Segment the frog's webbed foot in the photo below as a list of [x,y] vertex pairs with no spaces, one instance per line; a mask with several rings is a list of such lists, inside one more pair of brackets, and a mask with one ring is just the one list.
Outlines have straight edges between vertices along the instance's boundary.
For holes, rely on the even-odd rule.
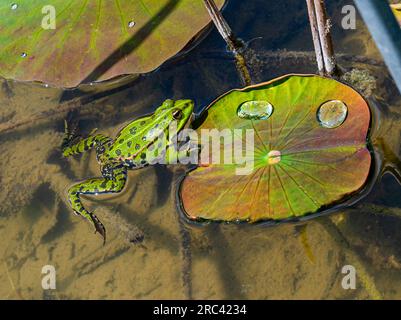
[[72,129],[70,129],[66,120],[64,120],[64,135],[63,140],[61,145],[61,149],[62,151],[64,156],[66,156],[68,152],[67,150],[70,150],[73,145],[82,138],[81,136],[76,134],[77,130],[77,123],[74,124]]
[[64,149],[64,148],[69,146],[76,136],[77,127],[76,123],[71,131],[70,128],[69,128],[67,120],[64,120],[64,136],[62,144],[62,148]]
[[93,223],[95,227],[95,233],[99,232],[98,233],[103,237],[103,244],[105,244],[106,240],[106,230],[104,226],[100,220],[98,219],[96,215],[92,213],[91,216]]
[[[103,245],[107,244],[106,243],[106,229],[103,224],[95,214],[87,211],[79,202],[81,209],[80,207],[80,212],[77,211],[77,208],[75,209],[74,210],[75,215],[80,216],[82,216],[92,223],[95,228],[95,233],[98,233],[102,236],[103,240]],[[77,207],[79,201],[75,200],[73,207]]]
[[82,205],[81,213],[75,210],[74,211],[75,215],[84,217],[88,220],[92,222],[95,228],[95,234],[98,233],[102,236],[103,240],[103,246],[106,242],[106,230],[103,224],[96,215],[85,210]]

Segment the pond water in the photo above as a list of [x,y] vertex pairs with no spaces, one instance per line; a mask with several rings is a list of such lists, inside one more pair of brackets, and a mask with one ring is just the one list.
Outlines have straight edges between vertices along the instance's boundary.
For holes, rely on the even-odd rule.
[[[369,183],[372,188],[361,201],[349,208],[297,224],[282,224],[272,227],[256,225],[211,224],[200,226],[186,224],[177,212],[175,201],[176,185],[186,167],[180,166],[168,167],[156,166],[130,172],[127,187],[121,194],[96,198],[88,197],[84,201],[103,221],[108,231],[108,239],[104,247],[99,236],[93,234],[92,226],[73,214],[65,203],[66,189],[75,181],[100,175],[94,152],[72,159],[62,159],[59,147],[62,142],[64,113],[0,135],[0,241],[0,299],[21,299],[187,299],[247,298],[252,299],[334,299],[401,298],[401,188],[394,175],[387,173]],[[0,123],[28,118],[38,112],[57,109],[61,102],[97,92],[95,99],[67,117],[79,120],[79,133],[84,136],[96,128],[103,133],[113,136],[123,124],[138,116],[151,112],[167,98],[189,98],[195,100],[197,113],[226,90],[242,86],[233,59],[226,51],[225,44],[213,28],[193,49],[172,59],[152,73],[101,85],[85,86],[79,89],[64,91],[42,85],[0,80]],[[266,81],[286,73],[316,73],[316,68],[305,3],[297,0],[270,1],[258,0],[247,1],[229,0],[222,12],[236,34],[248,44],[247,57],[253,82]],[[326,1],[329,13],[333,20],[333,38],[340,65],[345,71],[355,70],[347,75],[370,100],[375,116],[372,128],[372,140],[380,164],[399,165],[401,117],[400,97],[360,17],[355,30],[341,29],[341,9],[348,1]],[[54,265],[57,276],[57,290],[42,290],[42,270],[44,265]],[[346,265],[354,265],[357,275],[356,290],[344,290],[341,284],[343,279],[342,268]],[[127,228],[145,236],[143,242],[131,243],[126,241]]]

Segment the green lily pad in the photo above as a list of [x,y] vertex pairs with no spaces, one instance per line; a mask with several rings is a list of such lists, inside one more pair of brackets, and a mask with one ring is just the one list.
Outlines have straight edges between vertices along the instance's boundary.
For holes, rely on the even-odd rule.
[[[202,165],[187,174],[178,189],[181,208],[190,219],[202,219],[224,221],[250,221],[291,219],[318,212],[340,202],[349,197],[362,188],[366,182],[371,168],[372,158],[367,146],[367,136],[371,117],[368,105],[361,95],[347,85],[334,80],[314,75],[289,75],[240,90],[233,90],[220,97],[207,108],[207,117],[197,130],[200,138],[204,129],[218,129],[220,133],[225,129],[253,130],[254,146],[251,159],[252,169],[248,174],[238,175],[237,168],[244,168],[244,164],[240,164],[234,160],[232,164],[216,163],[204,160]],[[266,113],[262,110],[260,119],[239,117],[237,109],[247,101],[259,101],[258,105],[271,105],[273,110],[269,118],[261,117]],[[245,133],[237,135],[245,146]],[[220,147],[228,143],[221,138]],[[208,146],[203,143],[203,150]]]
[[[202,1],[184,0],[81,0],[17,0],[13,1],[2,1],[0,5],[0,73],[2,77],[26,81],[40,81],[62,87],[73,87],[84,81],[106,80],[122,74],[141,73],[152,71],[183,48],[189,40],[197,34],[211,20]],[[55,29],[43,29],[42,24],[47,28],[51,26],[49,6],[53,6],[56,14]],[[216,0],[217,5],[221,8],[225,0]]]

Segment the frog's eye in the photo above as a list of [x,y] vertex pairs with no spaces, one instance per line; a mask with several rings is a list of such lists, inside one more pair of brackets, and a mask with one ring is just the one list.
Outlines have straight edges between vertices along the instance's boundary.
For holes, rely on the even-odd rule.
[[182,111],[180,109],[176,109],[174,110],[173,110],[172,114],[173,118],[177,120],[182,119],[183,115]]

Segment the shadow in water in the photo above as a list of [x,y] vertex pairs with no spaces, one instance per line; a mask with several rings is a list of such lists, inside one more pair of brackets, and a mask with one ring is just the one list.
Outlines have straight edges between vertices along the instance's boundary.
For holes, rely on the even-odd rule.
[[232,252],[229,245],[221,231],[221,224],[209,225],[207,232],[208,236],[211,241],[212,245],[216,252],[214,262],[217,264],[220,277],[224,284],[225,295],[223,299],[246,299],[241,289],[241,285],[238,277],[235,272],[232,268],[233,261],[232,256]]
[[41,239],[41,243],[44,244],[48,243],[58,238],[62,237],[65,233],[70,231],[73,227],[73,223],[71,221],[70,217],[72,214],[70,210],[65,206],[63,202],[59,202],[57,209],[56,223],[48,232],[43,235]]
[[45,213],[41,208],[45,208],[50,211],[52,211],[52,207],[54,204],[55,194],[50,188],[49,184],[46,183],[41,185],[33,192],[32,196],[32,200],[30,204],[23,211],[24,218],[25,218],[32,224],[38,221],[40,217]]
[[159,206],[163,206],[169,198],[171,193],[167,191],[171,188],[171,184],[173,176],[173,172],[166,167],[166,166],[161,165],[157,165],[153,168],[155,168],[155,172],[157,177],[157,202],[156,206],[159,207]]
[[84,83],[96,80],[109,70],[112,66],[139,47],[142,42],[151,35],[151,34],[172,12],[181,0],[171,0],[166,3],[166,5],[158,12],[128,40],[118,48],[107,58],[88,75],[82,82]]
[[171,232],[156,224],[149,222],[148,215],[144,214],[139,214],[133,210],[127,205],[123,204],[118,205],[118,210],[123,217],[129,222],[139,226],[145,233],[145,239],[150,240],[158,245],[162,244],[164,248],[168,249],[172,253],[176,254],[180,251],[179,244],[177,239]]

